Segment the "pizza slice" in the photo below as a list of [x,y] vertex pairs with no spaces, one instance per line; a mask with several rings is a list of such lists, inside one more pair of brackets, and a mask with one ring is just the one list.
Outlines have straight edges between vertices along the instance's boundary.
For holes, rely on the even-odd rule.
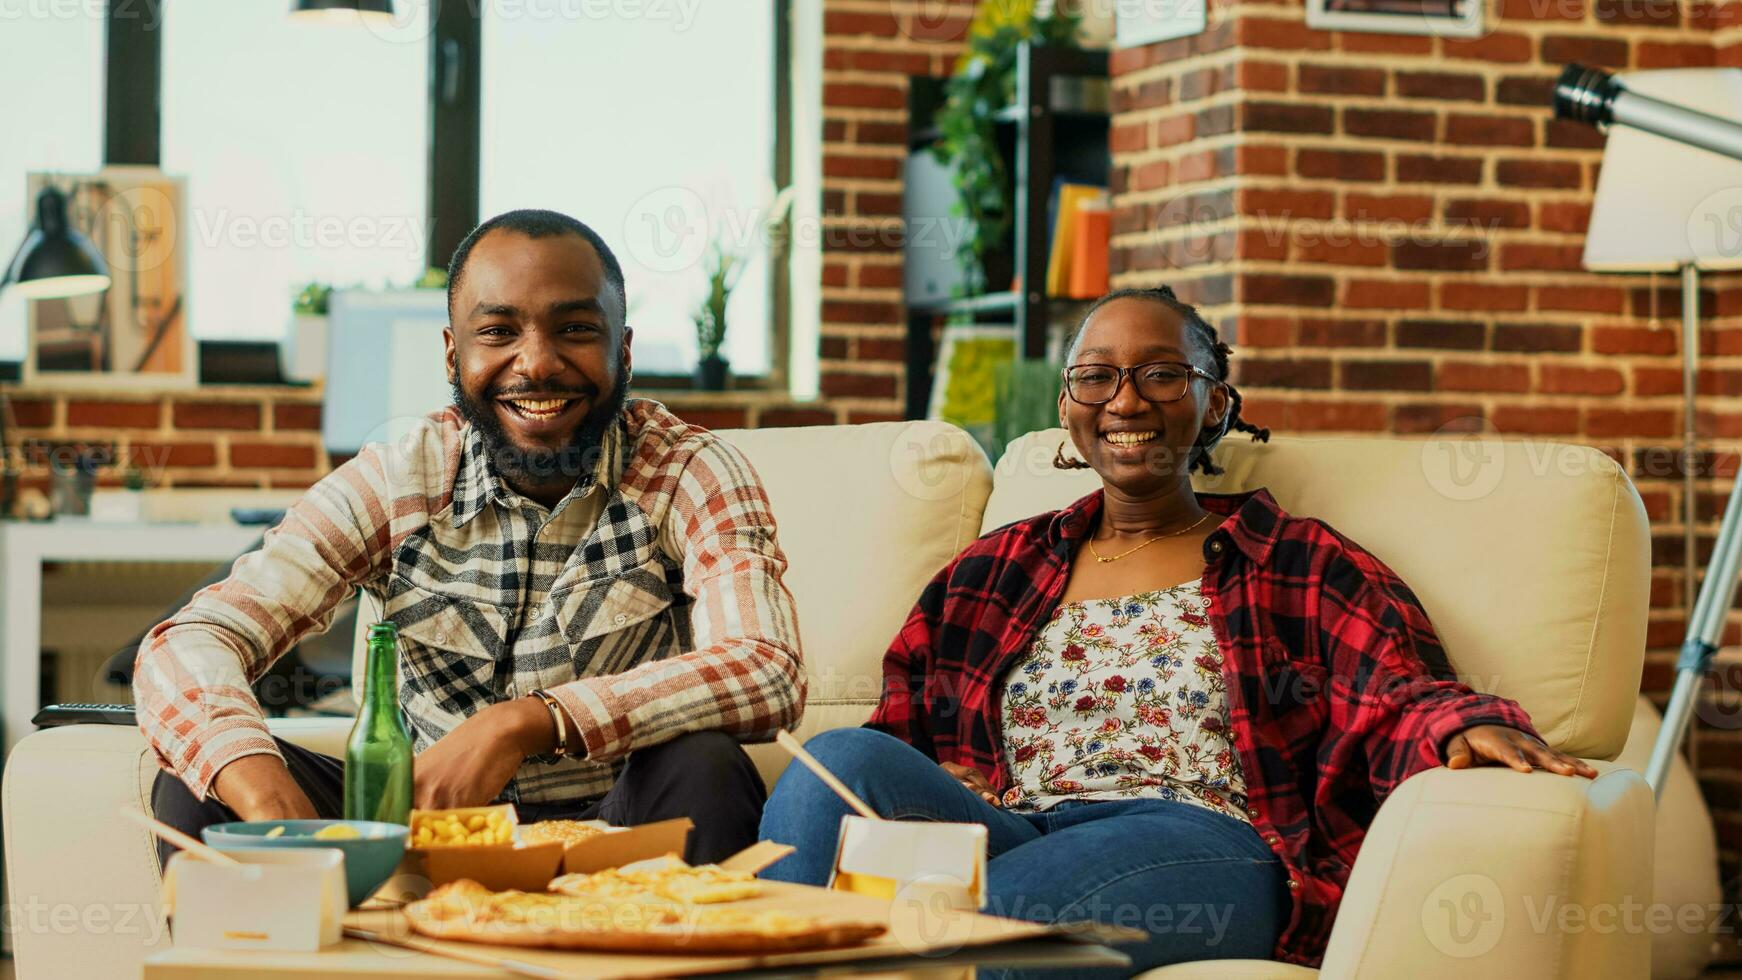
[[591,874],[568,874],[555,879],[549,887],[552,892],[608,900],[613,898],[648,893],[685,904],[718,904],[755,897],[761,893],[761,886],[751,873],[724,870],[716,865],[688,866],[672,857],[670,866],[644,870],[611,869]]
[[523,825],[519,828],[519,839],[526,843],[560,842],[566,845],[571,845],[603,835],[608,831],[582,821],[557,819],[541,821]]

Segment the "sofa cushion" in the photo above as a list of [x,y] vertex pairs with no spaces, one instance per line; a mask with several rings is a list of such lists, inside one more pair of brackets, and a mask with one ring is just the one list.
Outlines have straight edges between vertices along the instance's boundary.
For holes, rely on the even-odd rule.
[[[794,595],[809,680],[807,707],[797,733],[801,739],[820,730],[862,724],[879,698],[882,657],[929,579],[980,533],[982,511],[991,488],[991,468],[982,450],[962,430],[939,421],[800,428],[722,431],[718,433],[742,450],[763,480],[778,526],[779,542],[790,563],[784,581]],[[785,753],[771,747],[753,753],[769,785],[786,763]]]
[[[1427,609],[1456,671],[1470,686],[1520,701],[1550,744],[1581,757],[1613,759],[1625,743],[1642,672],[1650,569],[1649,527],[1639,496],[1621,467],[1593,448],[1473,436],[1424,440],[1276,438],[1264,445],[1236,435],[1216,448],[1223,476],[1193,478],[1198,490],[1229,493],[1266,487],[1290,514],[1321,519],[1377,555],[1402,577]],[[1029,434],[1010,446],[997,466],[983,530],[1065,505],[1100,486],[1093,471],[1059,471],[1050,463],[1066,431],[1055,428]]]

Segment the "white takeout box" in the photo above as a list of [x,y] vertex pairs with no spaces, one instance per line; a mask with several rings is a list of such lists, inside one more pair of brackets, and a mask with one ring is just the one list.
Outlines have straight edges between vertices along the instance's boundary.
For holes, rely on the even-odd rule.
[[941,899],[957,911],[977,911],[987,902],[987,828],[982,824],[875,820],[849,814],[843,818],[839,843],[829,887],[894,900],[900,895],[931,901]]
[[171,859],[164,878],[165,905],[174,912],[173,935],[175,945],[195,948],[312,951],[339,942],[348,902],[342,852],[332,848],[262,848],[225,851],[245,865],[238,867],[206,861],[178,852]]

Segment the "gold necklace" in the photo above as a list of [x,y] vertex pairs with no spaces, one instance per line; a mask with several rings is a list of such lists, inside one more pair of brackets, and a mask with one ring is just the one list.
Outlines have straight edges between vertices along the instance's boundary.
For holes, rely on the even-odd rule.
[[1111,563],[1136,552],[1162,539],[1179,535],[1191,531],[1200,525],[1212,515],[1208,511],[1190,526],[1174,531],[1162,534],[1148,540],[1120,554],[1110,557],[1101,556],[1095,546],[1092,538],[1088,540],[1088,546],[1095,560],[1100,563]]

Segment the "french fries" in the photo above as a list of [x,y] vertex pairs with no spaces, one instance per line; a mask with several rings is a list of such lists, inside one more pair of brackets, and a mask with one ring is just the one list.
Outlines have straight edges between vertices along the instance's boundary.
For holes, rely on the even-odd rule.
[[411,816],[411,847],[443,847],[509,844],[514,841],[515,821],[511,806],[503,805],[495,807],[469,808],[454,810],[414,811]]

